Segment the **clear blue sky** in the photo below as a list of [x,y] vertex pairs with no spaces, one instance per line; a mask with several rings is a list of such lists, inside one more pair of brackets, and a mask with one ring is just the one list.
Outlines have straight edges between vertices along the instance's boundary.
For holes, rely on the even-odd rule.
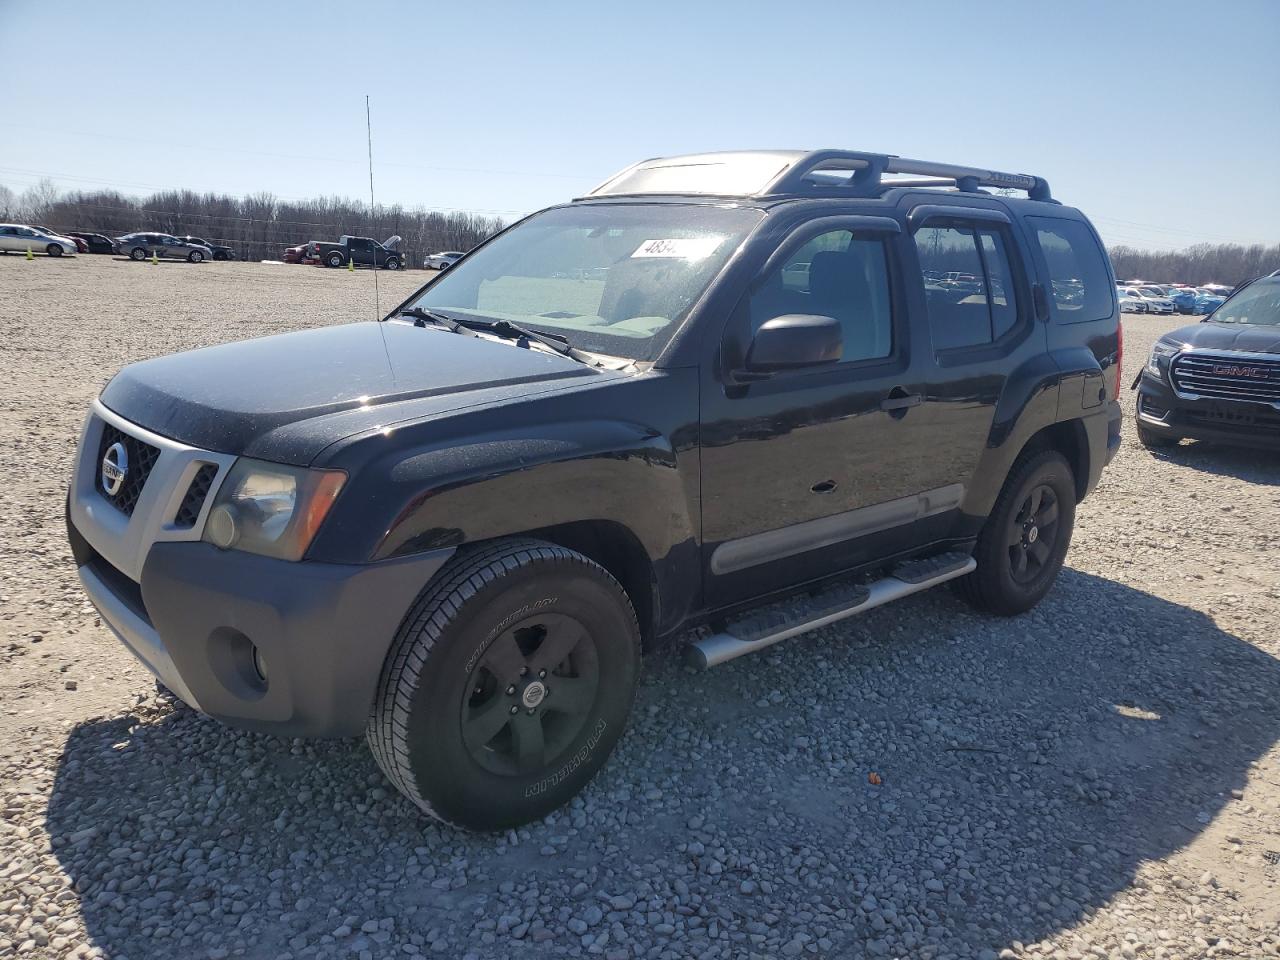
[[751,147],[850,147],[1045,175],[1058,197],[1087,211],[1109,242],[1169,248],[1201,241],[1280,242],[1280,3],[1275,0],[953,3],[901,0],[897,3],[609,2],[252,2],[209,0],[133,4],[0,0],[0,182],[20,191],[46,173],[64,188],[111,186],[132,194],[169,186],[301,198],[322,194],[368,197],[363,95],[371,94],[378,202],[495,212],[510,217],[579,194],[635,159],[664,154]]

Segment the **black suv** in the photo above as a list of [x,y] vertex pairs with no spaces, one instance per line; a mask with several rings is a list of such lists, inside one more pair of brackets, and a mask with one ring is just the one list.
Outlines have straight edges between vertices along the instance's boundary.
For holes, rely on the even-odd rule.
[[216,243],[194,236],[185,236],[178,238],[186,243],[209,248],[212,252],[212,258],[216,261],[236,260],[236,256],[233,248],[229,245]]
[[1139,389],[1136,425],[1140,441],[1150,448],[1168,447],[1185,437],[1228,444],[1280,449],[1280,271],[1242,286],[1202,321],[1165,334],[1156,343],[1135,384]]
[[110,254],[114,252],[114,246],[110,238],[100,234],[83,232],[71,232],[65,235],[85,241],[90,254]]
[[471,252],[380,321],[322,328],[144,361],[121,370],[94,404],[85,426],[69,500],[69,533],[85,590],[122,641],[185,703],[230,724],[296,736],[364,733],[385,773],[416,805],[448,822],[488,829],[529,821],[568,801],[605,761],[626,726],[643,650],[678,636],[698,663],[710,666],[949,580],[976,607],[1005,616],[1028,610],[1050,590],[1068,549],[1075,511],[1119,446],[1121,340],[1113,276],[1096,234],[1080,212],[1058,204],[1041,178],[847,151],[718,153],[637,163],[579,200],[529,216]]

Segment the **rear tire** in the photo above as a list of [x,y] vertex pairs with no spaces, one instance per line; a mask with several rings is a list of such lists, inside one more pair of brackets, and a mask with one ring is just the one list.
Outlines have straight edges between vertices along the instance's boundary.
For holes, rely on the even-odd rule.
[[204,256],[202,252],[197,250],[194,250],[189,253],[187,258],[190,263],[199,263],[204,260]]
[[640,632],[627,594],[606,570],[579,553],[539,540],[511,538],[459,552],[426,587],[403,622],[385,662],[365,736],[376,760],[393,784],[424,811],[447,823],[478,830],[502,829],[538,819],[572,799],[603,766],[625,728],[639,673]]
[[1044,450],[1022,455],[1015,464],[978,539],[974,554],[978,567],[973,573],[954,581],[956,592],[972,606],[987,612],[1011,617],[1036,606],[1051,588],[1064,562],[1073,530],[1076,495],[1073,471],[1064,457],[1055,450]]
[[1152,450],[1165,450],[1177,444],[1180,438],[1156,433],[1147,429],[1139,423],[1136,427],[1136,431],[1139,442],[1145,447]]
[[326,265],[332,268],[342,267],[344,264],[344,259],[342,255],[336,251],[328,254],[325,260]]
[[147,255],[146,249],[140,247],[136,247],[131,250],[129,255],[131,259],[137,262],[141,262],[146,259]]

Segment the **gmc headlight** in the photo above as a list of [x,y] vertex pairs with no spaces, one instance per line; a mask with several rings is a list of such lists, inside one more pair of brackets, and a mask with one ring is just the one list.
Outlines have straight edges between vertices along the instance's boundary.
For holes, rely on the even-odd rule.
[[241,458],[236,461],[221,485],[206,520],[202,539],[222,549],[235,549],[288,560],[299,560],[306,551],[346,480],[345,472],[313,470]]
[[1154,376],[1159,377],[1163,375],[1163,371],[1160,365],[1161,360],[1168,362],[1182,350],[1181,344],[1157,341],[1153,347],[1145,369]]

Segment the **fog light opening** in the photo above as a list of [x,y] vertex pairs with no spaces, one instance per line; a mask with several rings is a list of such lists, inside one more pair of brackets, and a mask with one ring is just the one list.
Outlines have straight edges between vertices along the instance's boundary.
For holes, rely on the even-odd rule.
[[215,674],[227,690],[236,697],[249,701],[258,700],[266,694],[268,687],[268,669],[266,661],[256,645],[243,633],[231,627],[220,627],[211,633],[208,643],[209,662]]

